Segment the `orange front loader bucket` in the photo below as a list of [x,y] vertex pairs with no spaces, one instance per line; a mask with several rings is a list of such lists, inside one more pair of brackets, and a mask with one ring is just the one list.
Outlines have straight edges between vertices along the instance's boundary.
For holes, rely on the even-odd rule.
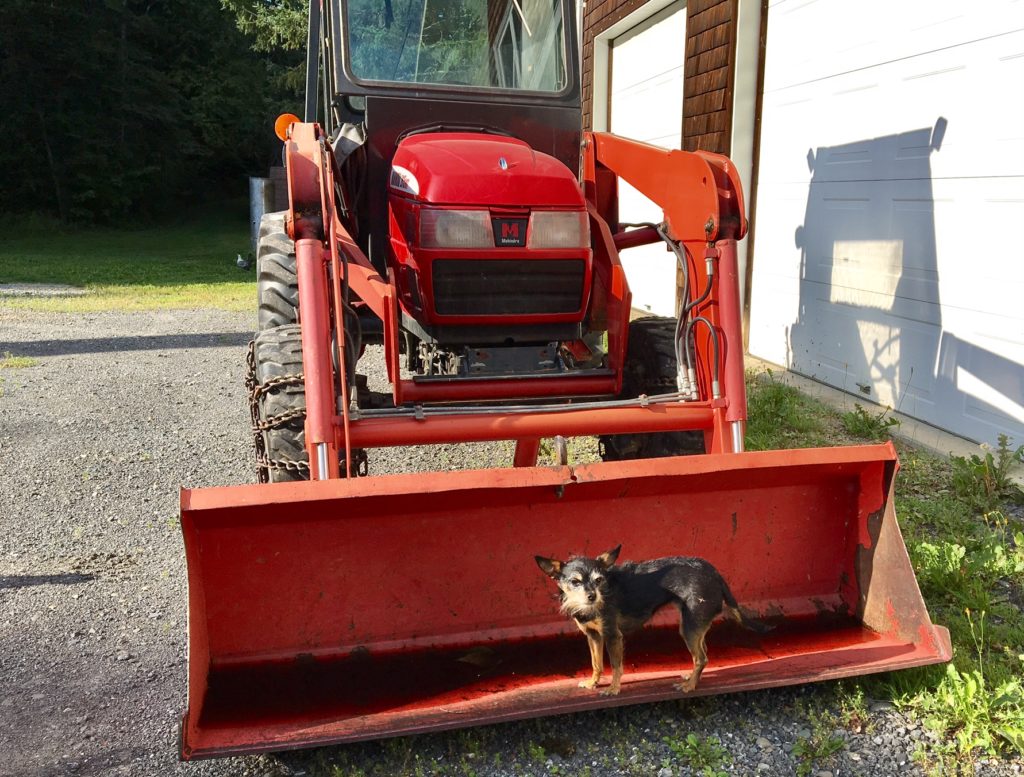
[[576,686],[590,671],[586,639],[557,610],[553,584],[536,567],[534,555],[595,554],[623,543],[622,560],[696,554],[718,566],[744,609],[776,625],[764,636],[719,622],[708,636],[709,662],[697,694],[756,689],[945,662],[951,655],[948,631],[929,622],[892,509],[892,480],[897,464],[892,445],[701,456],[579,466],[438,473],[182,491],[182,520],[189,574],[189,701],[183,724],[182,755],[185,759],[360,740],[679,697],[672,686],[691,665],[672,613],[664,613],[626,643],[622,694],[611,698]]

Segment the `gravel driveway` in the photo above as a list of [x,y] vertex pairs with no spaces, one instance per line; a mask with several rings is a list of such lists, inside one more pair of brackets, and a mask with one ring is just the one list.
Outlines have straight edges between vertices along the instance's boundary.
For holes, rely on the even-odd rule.
[[[814,721],[835,703],[828,687],[809,687],[643,706],[272,757],[250,757],[184,764],[177,762],[177,726],[185,701],[186,658],[185,565],[177,518],[178,487],[253,482],[242,365],[254,317],[213,311],[55,315],[0,308],[0,352],[36,358],[34,365],[0,372],[0,775],[122,775],[469,774],[672,775],[702,772],[685,744],[686,734],[717,738],[727,754],[718,760],[730,774],[794,774],[799,762],[793,744],[821,732]],[[867,701],[868,717],[826,732],[845,741],[837,754],[812,763],[810,774],[914,774],[911,752],[934,740],[887,704]],[[385,470],[394,471],[508,463],[507,445],[393,452]],[[1017,774],[1020,761],[978,764],[982,773]],[[386,471],[372,458],[373,472]]]

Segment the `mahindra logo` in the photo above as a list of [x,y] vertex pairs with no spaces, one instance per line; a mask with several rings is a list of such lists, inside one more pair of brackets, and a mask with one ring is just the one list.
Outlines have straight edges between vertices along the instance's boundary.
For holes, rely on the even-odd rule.
[[526,237],[528,218],[508,218],[496,217],[491,219],[494,237],[494,243],[496,247],[522,247],[526,245]]

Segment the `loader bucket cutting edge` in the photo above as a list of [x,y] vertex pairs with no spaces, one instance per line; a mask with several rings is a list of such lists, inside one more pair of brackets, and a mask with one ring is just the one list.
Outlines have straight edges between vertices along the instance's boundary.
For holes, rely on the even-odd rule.
[[627,639],[622,694],[611,698],[576,686],[590,671],[586,639],[557,610],[553,583],[538,570],[533,556],[593,555],[622,543],[622,560],[672,555],[700,555],[718,566],[745,611],[776,625],[768,634],[756,634],[720,621],[708,635],[709,663],[695,695],[751,690],[945,662],[952,656],[947,629],[929,622],[892,507],[892,479],[898,462],[892,445],[671,458],[581,466],[435,473],[182,491],[182,520],[189,579],[189,701],[182,728],[183,759],[285,749],[415,733],[680,697],[672,685],[692,666],[671,611],[661,613],[642,631]]

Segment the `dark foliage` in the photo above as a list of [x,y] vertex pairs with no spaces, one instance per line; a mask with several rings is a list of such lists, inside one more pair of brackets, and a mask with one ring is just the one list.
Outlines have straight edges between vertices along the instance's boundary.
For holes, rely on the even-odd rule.
[[237,29],[235,16],[210,0],[21,0],[5,3],[0,30],[0,138],[0,210],[8,214],[32,212],[51,214],[65,222],[114,222],[161,217],[202,204],[224,194],[245,192],[246,175],[263,174],[280,151],[272,127],[277,114],[299,107],[298,95],[287,91],[279,74],[293,68],[302,53],[256,53],[251,39]]

